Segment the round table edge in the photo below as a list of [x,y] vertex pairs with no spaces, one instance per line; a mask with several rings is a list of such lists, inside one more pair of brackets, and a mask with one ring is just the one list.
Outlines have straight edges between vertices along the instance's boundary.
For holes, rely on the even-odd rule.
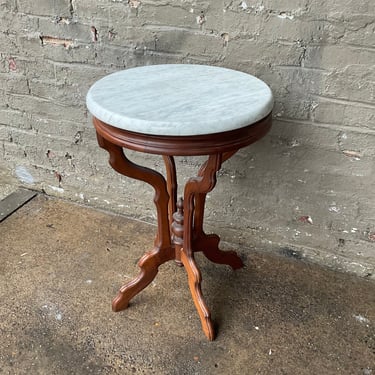
[[105,123],[93,116],[93,123],[97,133],[104,138],[116,145],[139,152],[162,155],[179,156],[190,156],[207,155],[220,153],[234,151],[247,146],[255,142],[265,136],[271,128],[272,124],[272,111],[266,116],[257,122],[238,129],[216,133],[199,135],[185,136],[155,135],[146,134],[129,131],[112,126]]

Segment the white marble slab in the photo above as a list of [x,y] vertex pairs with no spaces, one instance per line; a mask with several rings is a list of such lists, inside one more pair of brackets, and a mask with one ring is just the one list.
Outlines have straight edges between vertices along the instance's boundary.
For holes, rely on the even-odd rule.
[[200,65],[177,65],[171,64],[147,66],[129,69],[110,74],[96,82],[89,90],[86,100],[89,111],[100,120],[115,127],[146,134],[161,135],[175,135],[180,136],[209,134],[237,129],[256,122],[270,113],[273,106],[273,97],[270,88],[262,81],[248,74],[224,68]]

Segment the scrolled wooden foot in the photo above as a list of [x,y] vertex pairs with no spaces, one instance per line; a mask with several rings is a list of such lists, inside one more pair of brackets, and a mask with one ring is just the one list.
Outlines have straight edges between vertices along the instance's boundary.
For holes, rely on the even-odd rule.
[[207,235],[203,233],[197,238],[193,242],[193,247],[194,251],[202,251],[206,258],[215,263],[220,264],[228,265],[234,270],[240,269],[244,266],[243,262],[240,258],[235,251],[224,251],[219,249],[219,245],[220,237],[214,234]]
[[171,246],[170,248],[162,249],[157,248],[147,253],[139,260],[138,265],[141,269],[141,271],[138,276],[128,283],[121,287],[119,292],[112,303],[112,310],[116,312],[123,310],[127,308],[131,299],[151,283],[154,279],[158,272],[158,267],[162,264],[175,258],[175,250]]
[[215,333],[211,319],[211,315],[209,310],[203,299],[201,287],[201,274],[197,266],[193,257],[186,255],[183,249],[181,251],[181,260],[187,272],[188,276],[188,281],[193,300],[199,315],[201,322],[202,328],[208,340],[213,341],[215,338]]

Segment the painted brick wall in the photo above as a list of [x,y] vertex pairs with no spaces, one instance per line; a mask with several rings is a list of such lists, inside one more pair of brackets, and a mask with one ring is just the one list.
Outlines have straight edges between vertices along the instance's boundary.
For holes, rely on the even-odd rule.
[[[271,134],[257,144],[241,151],[225,164],[219,175],[217,188],[210,195],[206,220],[209,228],[219,232],[230,242],[309,259],[329,266],[354,272],[369,278],[374,277],[375,253],[375,166],[375,4],[373,0],[285,0],[243,1],[153,0],[0,0],[0,179],[3,184],[23,185],[55,195],[151,221],[155,220],[151,188],[117,175],[107,166],[107,154],[98,148],[84,101],[89,85],[104,75],[117,70],[140,65],[163,63],[192,63],[222,66],[254,74],[267,82],[275,94],[274,126]],[[178,158],[182,181],[195,172],[199,159]],[[162,159],[131,154],[136,161],[162,170]]]

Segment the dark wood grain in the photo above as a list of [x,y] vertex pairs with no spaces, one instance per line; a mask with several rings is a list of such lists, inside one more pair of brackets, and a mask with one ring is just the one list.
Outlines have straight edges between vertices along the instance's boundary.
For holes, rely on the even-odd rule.
[[264,136],[271,128],[272,117],[270,113],[267,117],[255,123],[242,128],[227,132],[192,136],[162,136],[150,135],[132,132],[113,127],[93,117],[94,125],[98,133],[113,143],[126,148],[141,152],[162,155],[185,156],[210,155],[210,154],[232,152],[253,143]]

